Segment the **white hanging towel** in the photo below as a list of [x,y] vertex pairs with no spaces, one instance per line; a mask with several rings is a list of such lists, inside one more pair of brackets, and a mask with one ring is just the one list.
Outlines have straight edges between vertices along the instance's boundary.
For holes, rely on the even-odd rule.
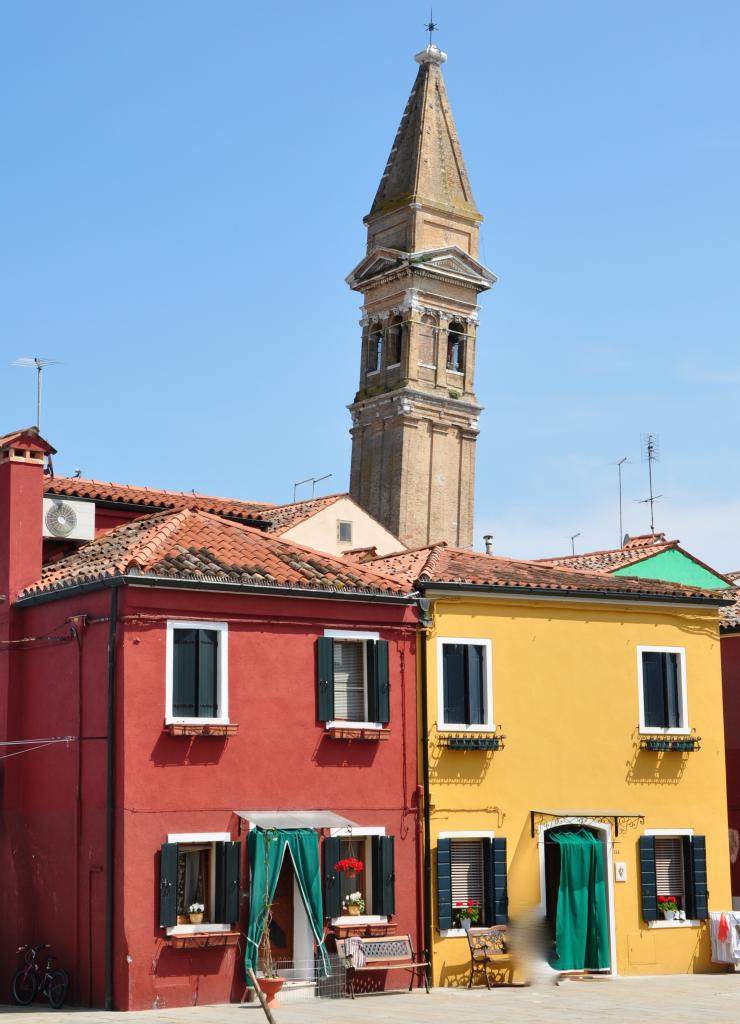
[[740,914],[729,911],[711,912],[709,916],[710,921],[711,955],[712,961],[718,963],[740,963]]

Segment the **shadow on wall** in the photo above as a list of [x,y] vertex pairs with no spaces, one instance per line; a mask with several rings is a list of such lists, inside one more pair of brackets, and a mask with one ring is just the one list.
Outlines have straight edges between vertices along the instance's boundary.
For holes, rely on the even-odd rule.
[[696,754],[674,751],[649,751],[640,749],[640,737],[636,729],[633,735],[633,755],[630,761],[626,762],[626,770],[625,780],[628,784],[665,786],[676,785],[680,782],[686,770],[690,758]]
[[347,740],[335,739],[328,736],[322,736],[314,751],[312,758],[317,767],[372,767],[380,745],[379,741],[365,740]]
[[158,739],[151,753],[151,761],[158,767],[217,764],[223,755],[228,741],[227,737],[208,736],[204,737],[174,737],[164,732]]
[[434,725],[430,730],[430,750],[429,769],[430,781],[441,784],[478,786],[494,765],[496,752],[491,750],[453,749],[442,745],[439,741],[439,735]]

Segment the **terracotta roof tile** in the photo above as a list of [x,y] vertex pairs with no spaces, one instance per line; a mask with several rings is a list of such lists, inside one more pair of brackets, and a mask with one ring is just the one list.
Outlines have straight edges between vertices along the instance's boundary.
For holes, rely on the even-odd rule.
[[45,481],[45,493],[51,495],[62,495],[90,499],[103,503],[110,502],[121,503],[140,508],[144,511],[155,509],[171,509],[193,507],[216,514],[248,521],[261,520],[260,513],[272,507],[269,503],[250,502],[227,498],[123,484],[78,478],[54,477]]
[[679,540],[668,541],[663,533],[634,536],[621,548],[596,551],[573,555],[535,560],[542,564],[608,571],[610,572],[636,563],[667,550],[678,548]]
[[409,590],[402,581],[381,575],[375,567],[362,566],[285,541],[256,529],[195,508],[185,508],[156,513],[119,526],[80,547],[76,552],[43,568],[41,580],[24,592],[25,596],[126,574],[144,574],[163,578],[233,582],[245,585],[257,585],[351,593],[368,593],[382,595],[402,595]]
[[349,497],[344,492],[282,505],[275,505],[260,513],[259,517],[264,521],[269,523],[268,532],[281,534],[311,517],[319,511],[330,506],[340,499]]
[[367,563],[384,574],[396,577],[410,586],[439,583],[457,583],[505,589],[589,593],[613,596],[617,598],[621,595],[673,597],[717,600],[721,593],[659,581],[623,576],[614,576],[607,573],[544,564],[540,562],[511,559],[453,548],[441,543],[430,547],[383,557]]

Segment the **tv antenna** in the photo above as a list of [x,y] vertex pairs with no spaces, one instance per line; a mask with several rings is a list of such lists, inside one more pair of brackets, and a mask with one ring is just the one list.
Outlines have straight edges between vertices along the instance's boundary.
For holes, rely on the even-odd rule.
[[315,485],[319,482],[323,481],[331,477],[334,474],[330,473],[319,477],[311,477],[294,483],[293,502],[296,503],[296,492],[298,487],[308,483],[312,483],[312,493],[311,498],[313,499],[315,495]]
[[581,536],[580,531],[570,536],[571,545],[572,551],[572,555],[575,556],[575,539]]
[[35,368],[37,372],[37,404],[36,427],[40,432],[41,414],[42,388],[42,379],[43,369],[47,366],[60,364],[59,360],[37,357],[18,357],[11,365],[20,367]]
[[650,505],[650,527],[651,533],[655,534],[654,523],[654,504],[664,496],[660,495],[654,495],[653,488],[653,463],[659,460],[659,439],[657,434],[650,433],[641,435],[642,460],[647,462],[648,466],[649,484],[649,497],[641,500],[638,503]]
[[619,527],[620,547],[624,547],[623,518],[622,484],[622,466],[626,463],[628,463],[628,457],[624,457],[617,461],[616,465],[618,469],[619,493]]

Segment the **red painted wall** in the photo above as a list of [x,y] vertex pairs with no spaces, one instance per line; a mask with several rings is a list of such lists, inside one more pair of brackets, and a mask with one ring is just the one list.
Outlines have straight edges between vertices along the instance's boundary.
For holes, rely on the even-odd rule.
[[[117,795],[116,822],[114,1004],[119,1010],[218,1002],[240,997],[243,990],[242,948],[174,950],[158,925],[159,848],[171,832],[227,831],[244,841],[234,809],[330,809],[363,825],[383,825],[396,838],[396,930],[412,933],[417,949],[424,945],[417,924],[417,790],[414,613],[410,608],[348,601],[127,587],[121,588],[117,670]],[[5,762],[5,830],[0,839],[0,872],[12,865],[18,894],[17,914],[0,914],[0,970],[9,977],[15,946],[26,941],[50,941],[72,974],[75,1001],[101,1005],[104,988],[104,930],[106,741],[90,739],[80,744],[53,746]],[[10,728],[14,737],[78,734],[80,665],[82,682],[82,734],[106,736],[108,622],[94,620],[82,634],[80,662],[75,638],[52,644],[30,644],[11,687]],[[330,740],[316,717],[315,641],[325,628],[374,629],[390,642],[391,720],[387,742]],[[240,729],[235,737],[173,737],[163,731],[165,708],[165,622],[168,617],[229,622],[229,713]],[[56,627],[68,635],[67,616],[82,613],[102,621],[110,611],[109,590],[32,607],[16,614],[25,635],[40,635]],[[242,870],[243,926],[248,875]],[[78,770],[81,774],[80,804],[76,803]]]
[[[729,829],[737,831],[740,837],[740,634],[727,634],[721,637],[721,649],[726,764],[727,780]],[[740,852],[732,857],[733,852],[731,843],[731,878],[733,898],[740,898]]]

